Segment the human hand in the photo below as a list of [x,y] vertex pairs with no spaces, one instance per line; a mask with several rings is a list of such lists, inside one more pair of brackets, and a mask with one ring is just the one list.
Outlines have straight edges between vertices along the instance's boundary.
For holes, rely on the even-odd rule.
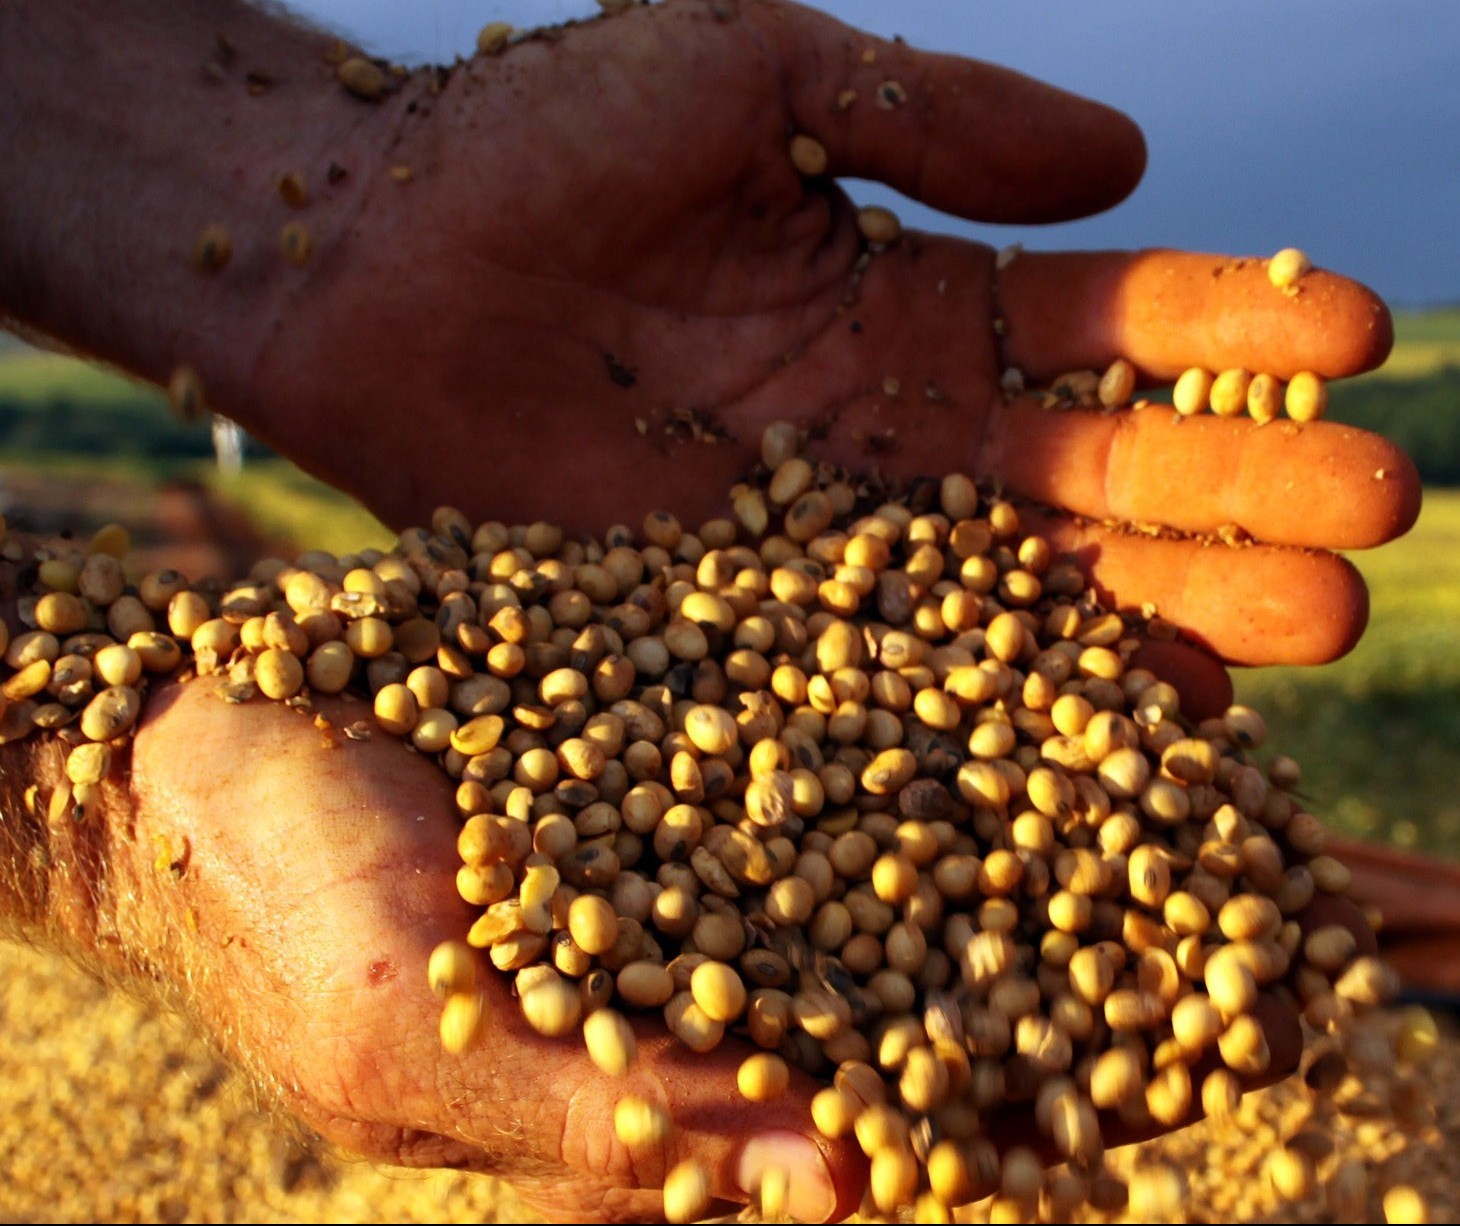
[[[410,169],[410,182],[375,186],[346,243],[315,265],[279,327],[256,383],[262,434],[396,523],[421,522],[435,503],[455,503],[473,518],[550,519],[581,531],[668,507],[689,523],[725,510],[723,491],[751,465],[762,426],[783,417],[811,431],[820,457],[906,476],[968,470],[1059,511],[1037,524],[1088,565],[1106,599],[1125,609],[1151,604],[1205,651],[1169,647],[1158,666],[1218,710],[1231,692],[1210,657],[1241,664],[1322,662],[1347,652],[1365,625],[1367,596],[1355,568],[1328,551],[1371,546],[1400,534],[1415,518],[1419,488],[1411,464],[1387,442],[1340,426],[1203,418],[1175,423],[1168,412],[1044,411],[1036,396],[1006,404],[998,383],[1006,362],[1035,384],[1125,355],[1155,385],[1194,365],[1340,377],[1378,364],[1391,341],[1385,308],[1361,286],[1318,270],[1293,298],[1270,287],[1261,263],[1171,252],[1023,254],[999,272],[991,248],[950,238],[911,234],[867,260],[852,206],[831,176],[876,178],[948,211],[987,221],[1031,222],[1077,216],[1113,205],[1136,184],[1145,159],[1140,135],[1125,117],[997,68],[872,39],[795,4],[665,3],[530,40],[457,69],[437,98],[410,87],[388,105],[401,135],[381,160]],[[810,133],[829,152],[828,176],[803,178],[786,152],[792,132]],[[1236,526],[1250,547],[1213,547],[1211,538]]]
[[[455,892],[457,819],[448,780],[434,763],[381,733],[361,742],[342,735],[345,725],[371,716],[365,703],[320,701],[334,732],[321,732],[307,715],[270,702],[224,703],[207,677],[157,693],[133,747],[129,816],[113,815],[109,876],[116,939],[128,962],[159,983],[218,1040],[280,1107],[350,1153],[390,1164],[497,1172],[550,1221],[660,1220],[663,1175],[677,1161],[694,1156],[713,1173],[715,1195],[736,1201],[769,1164],[796,1171],[792,1208],[799,1220],[819,1221],[855,1210],[866,1168],[855,1144],[816,1136],[806,1107],[817,1085],[796,1073],[791,1092],[777,1102],[752,1104],[737,1094],[734,1072],[748,1049],[729,1041],[706,1057],[673,1043],[656,1015],[638,1020],[639,1058],[627,1076],[611,1080],[594,1068],[577,1039],[547,1040],[529,1028],[510,993],[510,977],[483,973],[493,1012],[482,1043],[467,1056],[449,1055],[437,1035],[442,1003],[427,986],[426,961],[436,942],[463,936],[475,915]],[[677,1127],[663,1151],[628,1150],[614,1138],[613,1105],[630,1092],[666,1107]]]
[[[639,1058],[625,1078],[598,1073],[575,1039],[544,1039],[525,1024],[503,976],[486,977],[493,1015],[481,1045],[466,1056],[449,1055],[436,1036],[441,1003],[428,988],[424,967],[436,942],[465,932],[473,913],[454,891],[456,819],[446,778],[430,761],[380,733],[363,742],[342,736],[343,727],[369,715],[360,702],[321,701],[334,731],[317,729],[311,716],[271,702],[226,703],[205,677],[158,693],[134,744],[127,815],[112,813],[106,928],[129,963],[168,989],[284,1109],[351,1153],[388,1163],[496,1172],[550,1220],[657,1220],[662,1212],[658,1186],[673,1163],[694,1156],[712,1171],[716,1196],[739,1202],[769,1165],[793,1169],[792,1216],[808,1222],[839,1218],[856,1209],[867,1170],[854,1141],[830,1141],[812,1128],[807,1105],[819,1084],[796,1072],[788,1095],[769,1103],[747,1103],[735,1089],[735,1072],[749,1045],[731,1038],[703,1057],[679,1048],[651,1013],[637,1019]],[[613,1104],[628,1092],[662,1103],[678,1126],[666,1151],[631,1154],[613,1138]],[[1302,1042],[1295,1017],[1270,998],[1260,1012],[1273,1056],[1269,1080],[1296,1068]],[[1027,1104],[1008,1108],[987,1130],[1001,1144],[1049,1150]],[[1150,1133],[1133,1131],[1112,1114],[1102,1125],[1112,1146]],[[1350,922],[1333,901],[1313,922]]]
[[[784,0],[673,0],[533,37],[440,76],[423,70],[371,104],[341,89],[324,38],[235,0],[178,7],[148,0],[118,29],[99,0],[4,6],[1,68],[15,87],[0,136],[15,169],[0,196],[0,308],[27,324],[162,383],[181,363],[196,366],[211,404],[402,527],[451,502],[475,520],[548,518],[578,532],[668,506],[689,522],[726,511],[723,491],[751,465],[764,423],[787,418],[808,429],[825,459],[907,477],[963,469],[1058,511],[1038,525],[1087,564],[1106,600],[1128,610],[1149,604],[1188,636],[1159,666],[1212,711],[1231,691],[1214,658],[1241,664],[1324,662],[1348,650],[1366,622],[1366,594],[1356,571],[1329,551],[1376,545],[1403,532],[1418,511],[1415,469],[1387,442],[1334,425],[1197,418],[1175,427],[1168,412],[1049,412],[999,394],[1002,367],[1017,367],[1032,385],[1124,355],[1155,385],[1190,365],[1341,376],[1378,364],[1391,342],[1387,312],[1362,286],[1316,270],[1290,298],[1267,285],[1260,263],[1170,252],[1021,255],[1000,272],[987,246],[913,234],[868,258],[839,175],[879,179],[949,212],[1000,223],[1054,220],[1108,208],[1134,187],[1145,160],[1140,134],[1123,116],[995,67],[873,39]],[[187,259],[203,226],[222,219],[232,231],[232,261],[209,276]],[[793,133],[812,135],[828,153],[827,175],[803,177],[788,154]],[[61,48],[72,79],[87,79],[86,106],[60,107],[53,88]],[[304,225],[314,253],[297,267],[279,252],[282,227]],[[102,167],[112,188],[103,207],[74,190]],[[293,205],[278,190],[284,173],[299,176]],[[1248,538],[1247,548],[1212,548],[1212,536]]]

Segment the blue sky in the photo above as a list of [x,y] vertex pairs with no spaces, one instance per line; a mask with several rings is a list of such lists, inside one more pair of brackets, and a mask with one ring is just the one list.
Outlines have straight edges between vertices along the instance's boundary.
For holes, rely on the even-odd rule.
[[[1118,107],[1142,124],[1151,150],[1147,178],[1130,200],[1099,218],[1038,229],[975,227],[899,200],[895,205],[909,223],[1039,248],[1162,245],[1260,255],[1297,244],[1321,264],[1364,280],[1399,307],[1460,301],[1460,73],[1460,3],[1451,0],[1041,0],[820,0],[816,7],[878,34],[900,34],[915,45],[992,60]],[[358,39],[377,53],[417,63],[469,54],[480,26],[495,19],[522,25],[550,24],[598,11],[591,0],[290,0],[289,8]],[[889,201],[886,189],[853,183],[858,199]]]

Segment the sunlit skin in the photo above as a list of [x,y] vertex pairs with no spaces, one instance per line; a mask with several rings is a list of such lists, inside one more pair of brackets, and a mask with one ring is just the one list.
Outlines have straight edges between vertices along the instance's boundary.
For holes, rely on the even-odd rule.
[[[1045,222],[1109,208],[1135,187],[1145,163],[1141,135],[1126,117],[992,66],[879,41],[791,3],[676,0],[527,42],[457,68],[442,84],[416,73],[380,104],[350,98],[334,80],[326,39],[217,0],[180,7],[147,0],[124,29],[88,3],[0,5],[0,58],[16,104],[0,114],[0,145],[15,171],[0,193],[0,304],[25,322],[164,384],[180,362],[197,367],[211,404],[399,526],[423,522],[438,502],[509,523],[548,519],[591,532],[665,506],[689,524],[727,511],[726,490],[752,464],[764,425],[785,418],[812,433],[815,453],[854,469],[913,476],[963,469],[1036,504],[1023,519],[1084,562],[1105,598],[1126,609],[1150,604],[1186,634],[1152,662],[1181,682],[1191,711],[1218,710],[1231,692],[1220,663],[1320,663],[1352,647],[1367,617],[1362,580],[1334,551],[1382,544],[1412,524],[1420,496],[1412,464],[1383,440],[1335,425],[1199,417],[1177,423],[1169,410],[1047,410],[1036,394],[1006,402],[999,379],[1012,366],[1031,386],[1126,356],[1153,387],[1193,365],[1337,378],[1378,365],[1392,340],[1387,311],[1363,286],[1316,269],[1289,295],[1272,287],[1261,261],[1173,252],[1022,254],[998,271],[991,248],[921,233],[869,252],[835,176],[876,178],[941,209],[986,222]],[[772,1103],[749,1105],[734,1092],[738,1047],[691,1059],[649,1020],[639,1020],[640,1060],[625,1084],[609,1082],[577,1047],[528,1032],[502,984],[483,1046],[463,1058],[442,1051],[424,964],[435,942],[460,935],[471,917],[453,890],[455,817],[445,776],[385,737],[351,742],[274,703],[223,704],[200,681],[154,696],[136,742],[130,790],[110,809],[108,906],[120,944],[106,946],[88,902],[61,926],[72,939],[173,986],[221,1041],[324,1135],[374,1159],[503,1171],[543,1213],[586,1220],[656,1217],[663,1172],[686,1155],[708,1164],[717,1196],[741,1201],[747,1139],[780,1128],[823,1156],[824,1181],[793,1182],[792,1214],[814,1221],[855,1209],[866,1168],[853,1145],[808,1139],[809,1078]],[[632,1155],[612,1139],[611,1106],[627,1087],[668,1105],[679,1127],[670,1152]],[[205,276],[188,259],[197,232],[221,217],[233,238],[229,265]],[[89,74],[86,99],[48,94],[42,67],[62,49]],[[827,149],[828,175],[806,179],[787,153],[798,131]],[[311,256],[297,268],[279,254],[280,230],[294,219],[309,227]],[[100,172],[113,187],[110,211],[76,205],[70,186]],[[1298,1050],[1291,1017],[1271,1024],[1275,1071],[1293,1067]],[[302,210],[276,190],[279,175],[300,169],[311,194]],[[157,839],[190,850],[182,875],[157,869]],[[240,64],[274,68],[271,89],[249,97]],[[240,59],[200,72],[225,28]],[[60,879],[52,902],[90,898],[95,884]],[[365,710],[324,704],[336,730]]]

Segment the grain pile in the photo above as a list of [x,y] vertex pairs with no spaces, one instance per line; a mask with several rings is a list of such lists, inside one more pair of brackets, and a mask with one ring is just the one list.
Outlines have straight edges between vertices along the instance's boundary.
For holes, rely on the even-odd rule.
[[[339,1155],[257,1109],[244,1082],[180,1019],[104,986],[55,956],[0,941],[0,1203],[0,1220],[40,1222],[505,1222],[541,1220],[497,1180],[448,1172],[421,1173],[377,1166]],[[1370,1176],[1363,1212],[1340,1218],[1276,1194],[1261,1168],[1276,1143],[1299,1130],[1308,1111],[1306,1094],[1295,1081],[1247,1096],[1231,1125],[1197,1124],[1164,1139],[1113,1151],[1108,1160],[1118,1170],[1169,1162],[1187,1172],[1186,1220],[1194,1222],[1383,1221],[1382,1193],[1392,1178],[1424,1193],[1434,1222],[1460,1221],[1460,1039],[1448,1023],[1425,1074],[1439,1107],[1434,1126],[1403,1127],[1385,1118],[1340,1119],[1334,1133],[1340,1153],[1367,1164]],[[1086,1210],[1071,1220],[1135,1220],[1130,1214],[1102,1215]]]
[[[310,694],[356,689],[372,697],[375,717],[345,735],[395,734],[438,760],[458,786],[462,896],[481,911],[470,933],[436,951],[428,977],[445,999],[441,1037],[450,1052],[468,1051],[488,1021],[482,974],[510,973],[526,1020],[547,1037],[581,1034],[605,1074],[621,1073],[635,1057],[623,1010],[661,1009],[670,1032],[697,1052],[736,1032],[766,1050],[741,1068],[741,1093],[757,1101],[783,1092],[790,1063],[826,1079],[812,1118],[827,1136],[854,1134],[871,1161],[870,1210],[936,1220],[991,1195],[994,1220],[1065,1217],[1084,1204],[1165,1212],[1185,1195],[1174,1168],[1119,1174],[1104,1162],[1106,1128],[1175,1129],[1201,1112],[1227,1119],[1237,1110],[1240,1078],[1267,1074],[1282,1016],[1334,1035],[1308,1079],[1327,1093],[1393,1055],[1396,1042],[1350,1024],[1394,993],[1393,975],[1324,899],[1342,899],[1349,871],[1324,851],[1325,830],[1294,795],[1302,774],[1292,759],[1264,754],[1262,717],[1243,707],[1198,723],[1182,717],[1176,689],[1131,661],[1160,624],[1100,609],[1076,568],[1020,529],[1018,509],[957,475],[894,490],[803,459],[795,429],[777,423],[762,440],[763,469],[729,496],[735,515],[687,532],[668,511],[578,542],[552,525],[471,524],[448,507],[385,553],[266,562],[224,591],[195,588],[173,570],[125,583],[122,533],[101,533],[84,553],[39,558],[37,594],[21,600],[23,630],[6,643],[0,737],[48,729],[70,746],[66,781],[36,808],[83,817],[153,678],[189,667],[234,703],[259,696],[308,708]],[[985,1124],[1007,1103],[1026,1103],[1069,1172],[1047,1175],[1033,1149],[996,1150]],[[686,1162],[665,1183],[671,1220],[704,1215],[708,1176]],[[1312,1153],[1293,1148],[1270,1175],[1297,1200],[1318,1177]],[[658,1144],[667,1125],[627,1099],[619,1134],[626,1145]]]

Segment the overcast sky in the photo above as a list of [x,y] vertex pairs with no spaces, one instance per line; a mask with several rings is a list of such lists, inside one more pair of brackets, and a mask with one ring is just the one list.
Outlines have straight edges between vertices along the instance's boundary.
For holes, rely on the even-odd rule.
[[[880,35],[900,34],[914,45],[992,60],[1118,107],[1134,117],[1146,132],[1151,158],[1146,180],[1127,203],[1096,219],[1036,229],[974,227],[901,201],[896,205],[908,223],[1042,248],[1162,245],[1260,255],[1297,244],[1321,264],[1364,280],[1399,307],[1460,301],[1460,32],[1458,0],[959,0],[819,0],[817,7]],[[489,20],[507,20],[519,26],[551,24],[598,11],[591,0],[290,0],[287,6],[405,62],[446,61],[471,52],[477,30]],[[850,185],[858,199],[886,201],[885,190]]]

